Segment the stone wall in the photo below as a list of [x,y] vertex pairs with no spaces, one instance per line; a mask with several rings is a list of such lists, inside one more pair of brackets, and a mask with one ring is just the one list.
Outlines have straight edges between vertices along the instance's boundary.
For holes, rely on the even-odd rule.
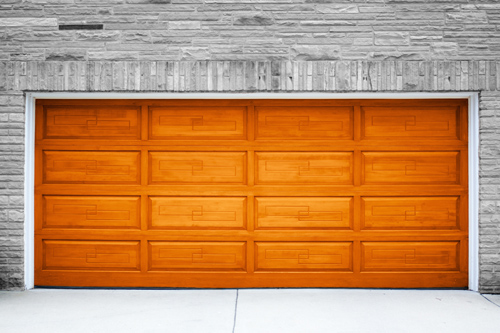
[[297,92],[314,91],[337,92],[480,91],[480,290],[500,293],[500,58],[500,5],[497,1],[437,0],[360,0],[342,1],[320,0],[25,0],[1,0],[0,5],[0,289],[23,289],[24,161],[24,93],[28,91],[229,92]]
[[472,60],[498,59],[500,33],[497,28],[500,23],[500,5],[498,1],[446,0],[109,0],[2,0],[0,7],[0,60],[94,61],[109,60],[117,61],[134,60],[330,60]]

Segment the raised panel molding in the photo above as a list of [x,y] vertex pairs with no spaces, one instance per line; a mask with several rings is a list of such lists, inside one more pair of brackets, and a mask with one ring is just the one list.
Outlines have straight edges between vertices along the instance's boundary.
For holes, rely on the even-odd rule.
[[149,107],[150,127],[150,139],[154,140],[159,139],[246,139],[246,107],[218,107],[200,106],[194,107],[170,106],[168,107]]
[[447,271],[459,271],[459,242],[455,241],[449,241],[447,242],[362,242],[362,271],[438,271],[442,270]]
[[460,170],[459,159],[459,152],[454,151],[450,152],[442,151],[444,152],[363,152],[364,176],[364,184],[393,184],[398,185],[411,184],[434,185],[446,185],[459,184],[459,174]]
[[193,270],[197,271],[201,270],[216,271],[242,271],[246,270],[246,242],[183,242],[151,241],[149,244],[149,270]]
[[99,139],[103,138],[124,139],[140,139],[140,120],[139,116],[140,108],[136,107],[102,107],[97,106],[91,107],[57,106],[49,106],[44,108],[45,128],[44,133],[44,137],[48,139]]
[[201,197],[150,197],[150,212],[149,229],[244,229],[246,226],[246,198],[214,197],[207,198]]
[[258,197],[256,200],[256,229],[347,229],[351,228],[352,220],[352,198],[334,198],[324,197],[320,198],[302,197]]
[[352,139],[353,135],[353,107],[300,107],[286,106],[284,107],[256,107],[257,118],[256,139],[262,139]]
[[244,184],[246,180],[246,152],[150,152],[150,184],[183,184],[187,183],[196,184],[214,184],[218,183],[233,184]]
[[420,140],[459,139],[460,128],[459,117],[460,108],[456,106],[442,107],[435,106],[433,107],[407,107],[399,106],[397,107],[392,106],[388,107],[362,107],[362,127],[361,129],[364,139],[390,140],[395,138],[399,138]]
[[113,228],[140,229],[140,197],[113,197],[91,196],[44,196],[43,201],[44,205],[43,228]]
[[459,229],[459,197],[453,197],[364,197],[362,201],[361,219],[363,229],[385,229],[398,230],[411,229],[416,230]]
[[138,270],[140,267],[140,252],[139,241],[92,241],[54,240],[43,240],[43,270]]
[[43,151],[43,182],[48,184],[52,183],[85,184],[135,184],[139,182],[140,176],[140,152],[92,151]]
[[256,271],[348,271],[352,270],[352,242],[255,242]]
[[257,173],[256,182],[259,184],[336,184],[343,185],[352,184],[353,176],[353,156],[352,152],[256,152]]

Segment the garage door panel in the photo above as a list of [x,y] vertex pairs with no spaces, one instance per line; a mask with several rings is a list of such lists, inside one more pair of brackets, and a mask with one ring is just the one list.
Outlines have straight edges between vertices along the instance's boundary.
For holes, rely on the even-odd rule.
[[48,270],[140,270],[140,249],[138,241],[84,241],[62,240],[43,240],[43,269]]
[[348,229],[352,228],[352,215],[351,213],[353,198],[340,198],[288,197],[268,198],[260,197],[256,199],[256,229]]
[[353,156],[353,152],[256,152],[256,159],[257,177],[256,182],[259,184],[352,184]]
[[210,197],[211,198],[195,197],[150,197],[150,216],[149,229],[246,229],[246,198]]
[[105,138],[136,139],[140,139],[140,108],[136,107],[91,107],[79,108],[59,106],[44,107],[44,138],[49,139],[100,139]]
[[396,138],[400,138],[416,140],[429,139],[439,140],[448,139],[460,139],[460,126],[459,119],[460,107],[455,106],[445,107],[396,107],[388,106],[386,107],[362,107],[362,134],[365,139],[369,139],[386,140]]
[[135,100],[129,101],[37,100],[35,174],[35,284],[48,286],[244,288],[248,287],[378,287],[391,288],[467,287],[468,239],[467,100],[291,100]]
[[90,184],[111,184],[115,183],[136,184],[140,182],[140,152],[86,151],[43,151],[43,164],[44,184],[57,183]]
[[255,242],[255,271],[352,271],[352,242]]
[[226,183],[243,184],[246,182],[246,152],[150,152],[150,184],[183,184],[187,183],[208,184]]
[[208,271],[212,270],[219,271],[246,271],[246,242],[173,242],[151,241],[149,244],[149,270],[153,271],[158,270],[169,270],[173,271],[180,270],[203,270]]
[[353,107],[303,107],[283,106],[281,107],[256,107],[257,118],[256,139],[353,139]]
[[150,127],[150,139],[154,140],[165,139],[246,139],[246,130],[247,108],[235,106],[231,107],[213,106],[199,106],[195,107],[183,106],[175,106],[170,107],[149,107]]
[[113,197],[93,196],[44,196],[43,200],[44,206],[43,228],[77,228],[81,229],[100,228],[113,228],[140,229],[140,197],[121,197],[117,196]]
[[459,206],[459,197],[384,197],[376,198],[366,197],[362,199],[362,229],[383,230],[403,230],[407,229],[414,230],[459,229],[459,222],[458,218]]
[[449,241],[451,242],[362,242],[362,271],[440,271],[459,270],[459,242]]
[[451,151],[453,152],[363,152],[364,172],[364,184],[411,184],[434,185],[441,184],[445,185],[454,184],[459,184],[459,152]]

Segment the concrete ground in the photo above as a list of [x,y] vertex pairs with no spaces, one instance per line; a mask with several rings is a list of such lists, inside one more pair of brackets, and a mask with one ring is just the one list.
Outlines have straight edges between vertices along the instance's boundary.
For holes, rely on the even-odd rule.
[[96,290],[74,289],[36,289],[22,292],[0,292],[0,332],[52,332],[194,332],[198,333],[215,332],[219,333],[272,332],[419,332],[500,332],[500,295],[481,295],[474,292],[459,290],[308,289],[172,290]]

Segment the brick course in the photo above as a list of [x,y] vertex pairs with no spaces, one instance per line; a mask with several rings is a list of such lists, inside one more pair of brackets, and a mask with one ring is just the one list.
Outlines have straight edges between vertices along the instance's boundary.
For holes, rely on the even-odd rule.
[[355,0],[349,1],[311,0],[263,0],[259,1],[223,0],[114,0],[103,2],[92,0],[3,0],[0,7],[0,289],[23,289],[24,159],[24,91],[90,91],[237,92],[320,91],[331,92],[480,91],[480,291],[500,293],[500,146],[500,4],[496,1]]

